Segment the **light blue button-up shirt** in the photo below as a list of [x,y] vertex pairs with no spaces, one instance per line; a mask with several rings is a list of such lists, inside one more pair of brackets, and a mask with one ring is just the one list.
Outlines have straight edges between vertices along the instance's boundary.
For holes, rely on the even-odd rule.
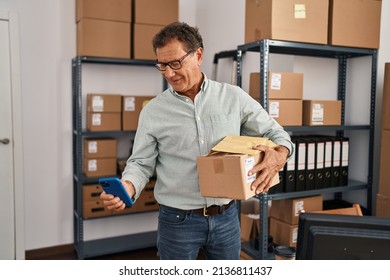
[[214,204],[219,205],[227,203],[232,199],[202,197],[200,192],[196,161],[198,157],[206,154],[220,141],[227,135],[242,135],[264,137],[268,138],[278,145],[286,146],[292,155],[294,147],[288,134],[262,107],[259,102],[255,100],[239,87],[210,80],[204,74],[204,81],[199,92],[196,96],[194,102],[190,98],[177,94],[173,89],[169,88],[149,102],[141,111],[132,154],[128,160],[121,178],[132,182],[136,190],[135,198],[138,197],[143,188],[155,171],[157,178],[154,192],[157,202],[164,205],[186,210],[206,207]]

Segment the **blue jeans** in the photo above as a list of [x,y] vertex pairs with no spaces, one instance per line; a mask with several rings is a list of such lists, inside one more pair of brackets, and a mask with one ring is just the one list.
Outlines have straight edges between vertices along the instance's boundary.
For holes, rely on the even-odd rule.
[[212,216],[205,217],[202,215],[165,206],[160,204],[158,224],[158,235],[157,244],[159,257],[163,260],[193,260],[197,259],[199,251],[202,248],[205,254],[206,259],[215,260],[233,260],[240,259],[241,242],[240,239],[240,227],[237,206],[236,202],[222,213]]

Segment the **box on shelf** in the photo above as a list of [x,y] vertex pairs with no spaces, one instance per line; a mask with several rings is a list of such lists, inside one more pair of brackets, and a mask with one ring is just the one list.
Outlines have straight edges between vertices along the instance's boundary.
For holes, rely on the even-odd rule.
[[116,113],[121,112],[121,108],[122,96],[117,94],[104,94],[92,93],[88,93],[87,96],[87,111],[90,112],[95,112]]
[[121,113],[87,113],[87,130],[90,131],[94,132],[99,131],[120,131],[121,129]]
[[[271,99],[303,99],[303,73],[275,72],[269,72],[268,77],[269,75],[268,98]],[[249,93],[255,100],[260,100],[260,84],[261,86],[260,73],[258,72],[250,73]]]
[[270,217],[269,234],[273,239],[273,243],[279,245],[285,246],[296,247],[297,240],[298,234],[298,225],[293,225],[279,220],[273,217]]
[[153,50],[152,42],[153,38],[164,26],[162,25],[154,25],[148,24],[134,23],[132,46],[132,53],[131,57],[134,59],[149,60],[155,60],[156,56]]
[[132,14],[132,0],[76,0],[76,22],[78,22],[82,19],[88,18],[91,19],[97,19],[126,22],[130,23]]
[[240,204],[240,216],[241,238],[242,241],[248,241],[256,239],[258,237],[259,233],[260,222],[259,221],[260,217],[259,200],[255,198],[250,199],[241,201]]
[[270,116],[274,118],[280,125],[285,126],[302,126],[302,100],[269,100],[269,107],[268,111]]
[[307,126],[336,125],[341,125],[341,104],[342,106],[341,100],[303,100],[303,125]]
[[88,56],[101,57],[116,58],[129,59],[131,52],[131,27],[129,23],[114,21],[91,19],[82,19],[77,24],[77,56]]
[[108,216],[112,215],[113,211],[108,210],[105,206],[102,200],[98,200],[84,201],[83,204],[83,217],[84,219]]
[[83,199],[84,203],[88,201],[92,201],[101,200],[100,198],[100,194],[101,194],[103,190],[101,186],[98,184],[86,184],[82,186],[83,192]]
[[[249,170],[263,159],[264,154],[252,149],[252,147],[261,144],[273,147],[277,146],[273,142],[265,138],[244,136],[227,136],[215,146],[209,154],[197,158],[197,163],[199,179],[200,189],[202,196],[211,197],[218,197],[245,200],[255,195],[255,191],[250,190],[250,185],[256,178],[256,174],[249,176],[248,174]],[[278,184],[279,180],[278,174],[273,178],[272,185]]]
[[156,96],[123,96],[122,121],[122,130],[127,131],[137,130],[139,118],[140,113],[143,108],[149,101],[155,97]]
[[390,130],[390,62],[386,63],[385,64],[383,87],[383,96],[382,101],[383,99],[382,106],[382,121],[381,126],[382,124],[382,129],[389,130]]
[[117,174],[116,158],[106,158],[90,159],[84,158],[83,167],[83,171],[86,177],[95,177],[112,176],[116,176]]
[[299,214],[303,211],[307,212],[323,210],[323,199],[322,195],[313,196],[296,198],[285,199],[279,200],[272,200],[272,206],[270,210],[270,216],[276,219],[292,225],[297,225],[299,220]]
[[327,44],[328,38],[328,11],[329,5],[328,0],[302,0],[298,1],[294,0],[246,0],[245,27],[245,44],[263,39],[270,39],[322,44]]
[[329,45],[378,49],[380,42],[381,5],[383,4],[381,0],[330,0],[329,35]]
[[109,158],[116,157],[117,153],[117,140],[112,138],[101,139],[93,138],[85,138],[84,141],[84,157],[87,158]]
[[163,0],[165,1],[157,0],[134,0],[133,4],[134,16],[133,22],[138,23],[148,24],[155,25],[166,25],[170,23],[175,22],[179,20],[179,5],[178,0]]

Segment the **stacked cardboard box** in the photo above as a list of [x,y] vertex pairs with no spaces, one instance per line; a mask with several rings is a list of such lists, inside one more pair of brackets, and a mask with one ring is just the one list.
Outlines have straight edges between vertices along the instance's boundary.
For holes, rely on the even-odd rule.
[[385,63],[384,85],[383,90],[382,114],[381,131],[381,144],[380,165],[379,186],[379,190],[377,195],[376,208],[376,215],[379,216],[390,217],[390,172],[389,174],[390,166],[390,101],[390,63]]
[[302,0],[298,1],[294,0],[246,0],[245,31],[245,43],[247,43],[263,39],[269,39],[293,41],[322,44],[327,44],[328,28],[328,10],[329,4],[328,0]]
[[76,0],[76,7],[77,41],[77,56],[93,56],[98,57],[121,58],[130,59],[131,35],[130,24],[132,20],[132,11],[131,0]]
[[89,93],[87,96],[87,130],[92,131],[121,131],[121,105],[122,99],[121,95],[115,94],[100,94]]
[[379,49],[380,37],[381,7],[382,3],[381,0],[330,0],[329,35],[329,45],[346,46],[365,48]]
[[341,107],[342,105],[340,100],[303,100],[303,125],[308,126],[317,126],[330,125],[328,126],[337,125],[341,125]]
[[88,185],[83,185],[83,218],[85,219],[112,215],[112,211],[108,210],[105,206],[103,202],[100,198],[100,195],[103,190],[101,186],[98,184],[86,184]]
[[117,143],[116,139],[93,139],[86,138],[84,141],[84,161],[83,166],[84,174],[88,177],[116,176],[117,172]]
[[270,209],[270,219],[269,234],[272,236],[274,244],[294,247],[296,246],[298,231],[299,214],[303,212],[319,211],[323,209],[323,199],[321,195],[316,196],[295,198],[280,200],[273,200],[272,205]]
[[133,0],[134,19],[133,23],[132,56],[133,59],[139,59],[154,60],[156,57],[153,51],[152,40],[155,34],[164,26],[170,23],[178,21],[178,0]]
[[[269,72],[268,94],[269,102],[269,113],[277,122],[283,126],[302,126],[302,109],[303,87],[303,73],[273,72]],[[255,72],[250,74],[250,86],[249,93],[254,99],[259,100],[261,99],[260,92],[261,83],[260,74],[261,73]]]
[[263,39],[269,39],[321,44],[327,44],[341,46],[379,49],[381,9],[382,1],[377,0],[269,0],[246,0],[245,31],[245,44]]
[[149,101],[155,97],[156,96],[122,96],[122,130],[127,131],[132,131],[137,129],[138,125],[139,117],[140,113],[143,108]]

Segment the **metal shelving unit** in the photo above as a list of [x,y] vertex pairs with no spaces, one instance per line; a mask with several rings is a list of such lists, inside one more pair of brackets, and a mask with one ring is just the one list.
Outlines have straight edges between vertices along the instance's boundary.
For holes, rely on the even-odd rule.
[[[73,154],[73,193],[74,237],[74,246],[79,258],[84,259],[90,257],[114,253],[124,251],[151,247],[156,245],[157,233],[156,231],[133,234],[87,241],[84,240],[83,198],[83,184],[94,183],[98,183],[98,178],[88,178],[84,176],[82,168],[83,161],[82,157],[83,153],[83,139],[87,137],[117,137],[125,135],[131,136],[135,134],[135,131],[120,131],[92,132],[84,131],[82,127],[82,113],[84,109],[82,102],[82,64],[96,64],[119,65],[146,67],[154,67],[154,61],[144,60],[118,59],[103,58],[95,57],[79,56],[72,59],[72,94]],[[95,219],[116,218],[111,216],[95,218]],[[165,89],[167,85],[164,79],[162,84]],[[129,215],[137,215],[136,214],[127,214]]]
[[[332,131],[341,136],[348,130],[361,130],[365,131],[369,134],[368,161],[368,174],[366,182],[360,182],[352,180],[348,180],[348,185],[344,186],[306,191],[257,195],[260,206],[260,223],[259,244],[258,249],[254,249],[253,243],[246,243],[242,244],[242,249],[251,256],[256,259],[273,259],[273,254],[268,252],[268,204],[269,200],[274,200],[307,196],[323,194],[333,194],[337,197],[341,197],[341,193],[357,190],[367,190],[367,211],[371,213],[373,170],[374,125],[375,115],[375,107],[377,56],[377,49],[369,49],[312,44],[263,39],[262,40],[238,46],[237,49],[237,85],[242,86],[242,62],[243,54],[247,52],[258,52],[260,55],[260,94],[261,98],[260,102],[264,108],[268,111],[269,57],[270,53],[292,55],[338,59],[338,99],[342,101],[341,120],[341,126],[307,127],[303,126],[285,127],[286,130],[292,132],[309,132]],[[370,120],[368,124],[358,125],[345,125],[346,76],[347,60],[352,58],[366,56],[371,57],[371,63],[370,112]]]

